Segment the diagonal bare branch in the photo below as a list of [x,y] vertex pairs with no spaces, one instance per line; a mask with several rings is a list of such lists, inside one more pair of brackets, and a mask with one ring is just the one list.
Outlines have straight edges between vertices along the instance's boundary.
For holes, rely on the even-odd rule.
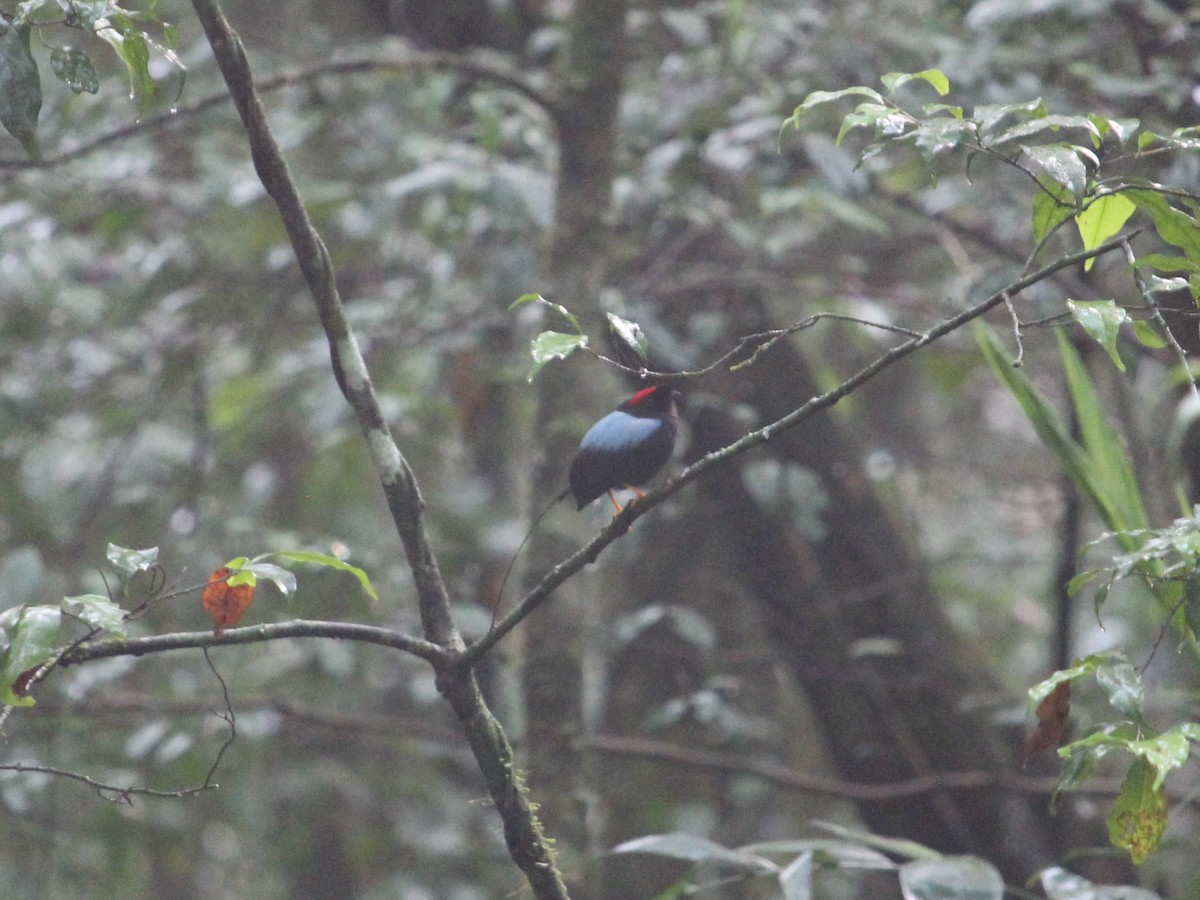
[[482,638],[472,644],[455,662],[460,666],[471,666],[528,615],[544,603],[557,588],[585,566],[595,561],[607,546],[626,534],[634,521],[718,464],[767,442],[776,434],[795,426],[821,411],[831,407],[893,364],[987,313],[1027,288],[1044,280],[1060,270],[1121,248],[1136,234],[1137,230],[1113,238],[1091,249],[1064,256],[1029,274],[1015,280],[989,297],[923,333],[886,350],[872,362],[831,390],[812,398],[787,415],[704,457],[644,496],[631,502],[591,541],[548,571],[534,588]]

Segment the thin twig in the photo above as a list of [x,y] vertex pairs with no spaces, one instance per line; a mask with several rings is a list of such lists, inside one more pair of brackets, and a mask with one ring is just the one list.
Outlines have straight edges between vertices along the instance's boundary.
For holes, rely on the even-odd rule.
[[1128,238],[1122,240],[1122,247],[1126,259],[1130,267],[1133,279],[1147,307],[1150,311],[1151,317],[1161,332],[1163,337],[1175,354],[1184,372],[1188,375],[1190,391],[1196,401],[1200,403],[1200,390],[1197,386],[1195,374],[1192,373],[1186,353],[1175,337],[1162,314],[1153,292],[1145,282]]
[[201,784],[196,786],[168,791],[136,786],[120,786],[100,781],[80,773],[54,767],[22,763],[0,764],[0,771],[10,771],[18,773],[37,773],[74,780],[93,787],[99,796],[114,803],[132,804],[132,796],[144,796],[158,798],[182,798],[191,796],[220,787],[213,780],[226,752],[236,739],[236,717],[232,707],[227,684],[216,668],[209,656],[207,648],[203,648],[205,660],[221,687],[225,710],[221,712],[210,710],[212,714],[226,722],[229,728],[229,734],[215,755]]
[[1171,624],[1182,607],[1188,602],[1188,591],[1184,590],[1179,600],[1170,611],[1161,627],[1144,663],[1136,668],[1139,677],[1144,676],[1160,647],[1166,635],[1171,630]]
[[1004,303],[1012,321],[1012,327],[1017,353],[1011,365],[1015,368],[1020,368],[1023,364],[1023,359],[1024,349],[1022,339],[1021,323],[1010,296],[1006,290],[1002,292]]
[[23,763],[0,764],[0,771],[8,771],[18,773],[37,773],[74,780],[94,788],[102,798],[115,803],[131,804],[132,796],[144,796],[158,798],[183,798],[213,789],[218,786],[207,781],[202,785],[174,790],[163,790],[134,786],[122,786],[100,781],[84,774],[49,766]]
[[203,787],[217,787],[213,780],[225,753],[235,741],[237,736],[236,725],[236,717],[231,702],[227,683],[217,670],[210,656],[208,648],[202,650],[206,663],[221,687],[225,708],[223,712],[212,711],[214,715],[226,722],[229,728],[229,735],[218,751],[207,772]]
[[642,368],[633,368],[600,353],[589,347],[582,348],[604,363],[641,378],[652,378],[661,383],[688,381],[707,375],[726,366],[730,361],[742,355],[753,348],[749,356],[729,366],[729,371],[733,372],[753,364],[759,356],[784,337],[808,329],[825,320],[843,321],[913,338],[921,337],[921,332],[888,323],[879,322],[847,314],[823,312],[817,313],[786,327],[743,336],[737,342],[735,346],[701,369],[672,372],[658,372]]
[[[555,99],[519,73],[498,61],[484,56],[412,51],[408,53],[321,62],[310,67],[285,69],[257,83],[259,92],[271,92],[331,75],[348,75],[366,72],[384,72],[401,73],[428,69],[455,71],[515,91],[553,115],[556,109]],[[37,161],[26,159],[0,159],[0,171],[16,171],[53,168],[71,162],[126,139],[179,123],[230,101],[230,93],[226,91],[208,96],[161,113],[120,126],[68,150],[44,156]]]

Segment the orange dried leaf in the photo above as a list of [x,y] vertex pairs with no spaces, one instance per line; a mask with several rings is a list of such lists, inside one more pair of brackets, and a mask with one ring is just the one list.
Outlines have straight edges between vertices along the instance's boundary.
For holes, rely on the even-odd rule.
[[202,602],[205,609],[214,619],[214,637],[221,638],[225,628],[236,625],[250,605],[255,588],[254,584],[241,584],[231,587],[226,580],[235,573],[227,567],[221,567],[212,574],[202,593]]
[[1038,705],[1035,711],[1038,723],[1028,731],[1025,742],[1024,753],[1026,762],[1044,751],[1055,748],[1059,745],[1069,717],[1070,709],[1070,680],[1065,680],[1057,684],[1054,688]]

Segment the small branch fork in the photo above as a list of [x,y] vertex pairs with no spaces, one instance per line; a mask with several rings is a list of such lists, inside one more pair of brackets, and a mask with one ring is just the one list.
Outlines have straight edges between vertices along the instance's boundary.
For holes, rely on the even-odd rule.
[[445,654],[456,655],[466,647],[451,612],[449,595],[424,525],[424,504],[415,475],[390,433],[365,363],[338,294],[332,261],[308,214],[260,102],[243,46],[225,17],[218,0],[193,0],[193,6],[232,96],[247,135],[254,166],[269,196],[275,202],[329,343],[334,378],[360,424],[413,577],[424,639],[404,638],[404,642],[435,662],[438,688],[455,713],[502,820],[509,855],[527,878],[532,894],[542,900],[566,900],[568,892],[554,862],[553,853],[516,768],[507,735],[483,699],[472,668],[444,665]]
[[[24,763],[14,763],[0,764],[0,771],[19,773],[37,773],[74,780],[92,787],[100,797],[113,803],[131,805],[135,796],[158,798],[185,798],[219,787],[214,779],[226,752],[237,739],[236,718],[230,699],[227,683],[217,670],[209,656],[207,648],[203,648],[205,660],[221,688],[224,709],[220,711],[210,710],[212,714],[226,723],[229,733],[212,760],[202,783],[192,787],[173,790],[163,790],[134,786],[120,786],[101,781],[79,773],[54,767]],[[58,663],[63,664],[59,656]]]
[[1188,374],[1189,388],[1195,400],[1200,402],[1200,392],[1185,352],[1168,325],[1154,296],[1142,275],[1128,238],[1122,240],[1121,246],[1136,286],[1146,306],[1150,311],[1151,317],[1164,339],[1175,354],[1183,372]]
[[[755,364],[759,356],[768,350],[780,340],[798,332],[811,328],[820,322],[828,320],[846,322],[914,338],[920,337],[922,333],[899,326],[840,313],[820,312],[807,317],[787,327],[744,336],[739,339],[735,346],[701,369],[670,373],[631,368],[588,347],[582,348],[601,361],[642,378],[652,377],[659,382],[683,382],[707,375],[728,366],[730,371],[737,371]],[[745,355],[747,351],[751,351],[749,355],[730,366],[729,362]]]

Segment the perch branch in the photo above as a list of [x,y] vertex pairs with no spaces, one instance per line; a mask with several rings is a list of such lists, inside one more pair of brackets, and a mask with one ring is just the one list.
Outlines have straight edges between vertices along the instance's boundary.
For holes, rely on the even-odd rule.
[[557,587],[596,559],[607,546],[626,534],[634,521],[718,464],[767,442],[776,434],[795,426],[821,411],[829,408],[895,363],[980,317],[1022,291],[1060,270],[1120,248],[1137,232],[1133,231],[1109,240],[1093,248],[1064,256],[1029,274],[1015,280],[989,297],[923,333],[891,348],[833,389],[812,398],[784,417],[744,436],[730,445],[708,454],[674,477],[630,503],[590,542],[550,569],[528,594],[482,638],[475,642],[455,660],[457,666],[471,666],[531,612],[544,603]]

